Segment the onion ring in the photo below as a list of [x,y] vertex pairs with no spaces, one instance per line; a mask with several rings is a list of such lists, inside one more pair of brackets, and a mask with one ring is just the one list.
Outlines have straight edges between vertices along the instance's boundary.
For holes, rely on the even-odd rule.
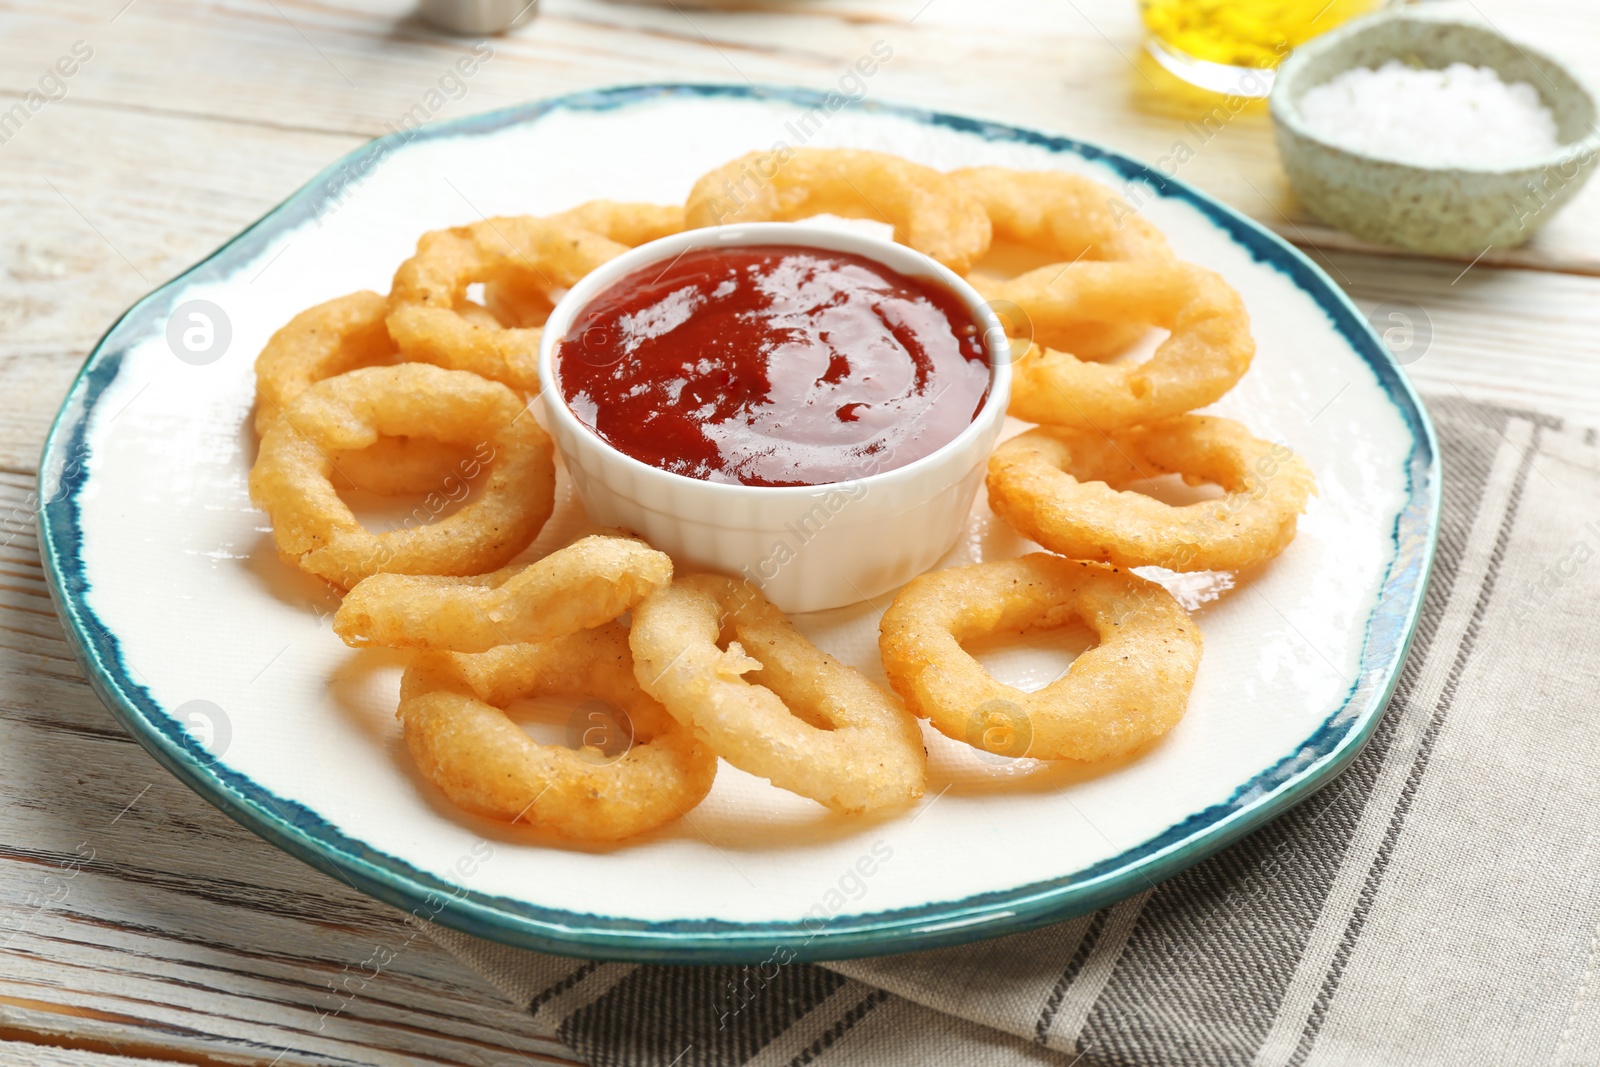
[[384,324],[388,299],[370,291],[360,291],[319,304],[299,313],[273,334],[255,362],[257,404],[255,422],[257,433],[265,433],[272,420],[297,396],[316,382],[357,368],[391,362],[395,350]]
[[368,577],[349,590],[334,619],[333,629],[348,645],[481,652],[503,644],[540,642],[600,624],[621,615],[672,578],[671,558],[630,537],[598,535],[583,538],[525,567],[515,566],[484,576],[461,578],[384,573]]
[[[472,225],[426,233],[419,239],[416,254],[402,264],[394,276],[390,297],[391,329],[409,357],[456,369],[471,370],[530,393],[536,392],[537,331],[525,328],[543,323],[557,292],[564,290],[600,264],[626,250],[626,246],[589,231],[551,220],[527,216],[488,218]],[[469,301],[467,289],[475,283],[484,283],[487,310]],[[500,337],[482,317],[487,313],[513,327],[510,337]],[[432,310],[421,315],[407,307]]]
[[594,200],[551,216],[549,221],[594,233],[612,241],[631,247],[681,232],[685,227],[685,214],[683,206]]
[[458,313],[463,320],[470,324],[487,328],[499,328],[503,325],[488,307],[468,300],[458,309]]
[[[257,391],[255,425],[260,436],[294,398],[317,382],[357,368],[394,362],[395,348],[384,325],[388,301],[374,292],[362,291],[325,302],[296,315],[288,324],[276,331],[256,360]],[[402,436],[383,436],[366,448],[332,454],[335,486],[390,495],[424,491],[438,486],[460,459],[459,450],[431,439]]]
[[[554,443],[533,418],[523,418],[524,402],[508,387],[462,371],[450,371],[424,364],[401,365],[358,369],[309,387],[269,426],[250,476],[251,498],[269,513],[280,554],[303,569],[345,588],[379,570],[416,574],[476,575],[502,566],[530,543],[554,508]],[[368,447],[381,435],[403,431],[457,445],[493,449],[486,482],[478,498],[440,521],[375,534],[361,526],[330,482],[332,452]]]
[[[716,575],[680,577],[635,607],[630,640],[639,684],[731,764],[837,811],[858,812],[905,804],[923,793],[927,757],[917,725],[879,686],[809,643],[753,586]],[[725,624],[732,637],[725,652],[718,644]],[[741,675],[758,670],[760,685],[747,681]]]
[[1038,327],[1048,330],[1055,324],[1088,318],[1109,321],[1142,321],[1171,331],[1149,360],[1135,364],[1084,363],[1069,354],[1034,345],[1015,366],[1010,414],[1040,424],[1103,430],[1155,421],[1210,404],[1226,393],[1248,369],[1256,350],[1241,297],[1215,273],[1174,261],[1133,263],[1080,262],[1063,268],[1047,267],[1008,281],[996,292],[1025,309]]
[[[1081,260],[1102,261],[1170,260],[1173,256],[1163,234],[1105,185],[1082,176],[1060,171],[1026,171],[989,166],[953,170],[949,176],[982,204],[991,221],[995,239],[1024,245],[1062,264]],[[1069,352],[1081,360],[1099,361],[1110,359],[1136,342],[1149,328],[1145,324],[1086,321],[1050,324],[1050,328],[1026,339]],[[968,279],[986,298],[1005,299],[1003,282],[973,272]]]
[[[631,247],[682,231],[684,227],[683,208],[679,205],[662,205],[596,200],[547,217],[546,222],[587,231],[624,246]],[[554,305],[549,290],[512,277],[497,277],[485,282],[484,299],[492,319],[477,324],[492,327],[542,327]],[[536,337],[530,349],[537,352]]]
[[[1306,464],[1285,446],[1254,438],[1241,424],[1223,418],[1187,415],[1144,426],[1101,433],[1040,428],[1006,441],[990,458],[987,479],[990,507],[1021,534],[1068,558],[1109,562],[1125,568],[1154,565],[1177,571],[1241,570],[1277,556],[1295,536],[1297,520],[1316,484]],[[1226,497],[1177,507],[1120,487],[1137,480],[1177,472],[1193,485],[1208,481],[1224,488]]]
[[884,153],[849,149],[786,148],[770,153],[752,152],[704,175],[693,186],[685,207],[686,225],[691,228],[738,222],[793,221],[824,213],[889,222],[897,239],[963,274],[988,248],[991,235],[990,222],[981,205],[959,185],[936,170]]
[[[1168,731],[1183,716],[1201,656],[1201,633],[1174,598],[1159,585],[1103,565],[1040,554],[930,572],[905,585],[880,622],[880,647],[888,680],[910,709],[949,737],[1001,755],[1051,759],[1102,760],[1130,753]],[[1077,656],[1065,675],[1036,692],[1027,693],[994,680],[961,644],[998,631],[1057,628],[1077,616],[1097,632],[1101,643]]]
[[448,369],[465,370],[507,385],[528,396],[537,395],[540,388],[537,367],[541,330],[537,328],[504,328],[473,323],[458,310],[403,304],[388,316],[387,327],[405,360],[428,363]]
[[[580,840],[618,840],[666,824],[698,804],[713,786],[716,757],[643,692],[635,681],[625,628],[613,623],[538,645],[504,645],[478,656],[426,651],[415,658],[403,676],[399,708],[406,744],[420,770],[460,808],[501,821],[525,821]],[[514,699],[536,695],[602,698],[624,709],[638,742],[613,763],[594,758],[595,752],[536,743],[501,710]]]
[[[500,278],[484,282],[485,320],[473,323],[487,328],[532,329],[543,326],[554,307],[555,300],[542,285],[534,284],[522,279]],[[465,318],[472,305],[457,312]]]
[[547,294],[569,287],[594,268],[625,250],[625,246],[590,232],[531,216],[511,216],[486,219],[468,226],[426,233],[419,240],[416,254],[402,264],[394,278],[390,297],[392,306],[414,304],[454,311],[466,303],[470,284],[508,278],[539,285]]
[[991,221],[995,237],[1030,245],[1062,262],[1081,260],[1126,261],[1171,259],[1171,251],[1161,231],[1140,216],[1108,186],[1079,175],[1061,171],[1027,171],[991,166],[952,170],[948,176],[981,204]]
[[[586,231],[628,248],[680,232],[684,229],[684,213],[681,205],[662,205],[595,200],[547,217],[547,222]],[[512,327],[542,327],[554,305],[548,291],[513,278],[499,277],[485,282],[485,303],[499,321],[485,324]],[[535,337],[530,349],[536,353],[538,345]]]

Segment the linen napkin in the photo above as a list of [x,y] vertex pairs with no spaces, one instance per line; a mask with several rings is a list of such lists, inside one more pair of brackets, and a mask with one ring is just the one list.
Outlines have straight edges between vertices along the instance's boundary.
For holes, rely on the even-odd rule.
[[506,948],[434,926],[429,932],[588,1062],[605,1067],[664,1067],[1047,1064],[1115,1067],[1528,1064],[1600,1064],[1600,732],[1593,715],[1600,672],[1600,450],[1594,432],[1542,414],[1436,396],[1428,403],[1440,437],[1444,473],[1441,533],[1433,580],[1397,692],[1374,737],[1346,772],[1293,811],[1209,860],[1105,910],[1034,932],[954,948],[876,959],[781,967],[775,975],[737,966],[685,967],[588,962]]

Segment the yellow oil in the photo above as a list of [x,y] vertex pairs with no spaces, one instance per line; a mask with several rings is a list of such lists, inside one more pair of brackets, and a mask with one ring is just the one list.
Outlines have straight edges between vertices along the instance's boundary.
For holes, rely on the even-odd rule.
[[1167,48],[1188,58],[1237,67],[1262,69],[1276,67],[1295,46],[1348,20],[1381,7],[1384,0],[1140,0],[1145,27]]

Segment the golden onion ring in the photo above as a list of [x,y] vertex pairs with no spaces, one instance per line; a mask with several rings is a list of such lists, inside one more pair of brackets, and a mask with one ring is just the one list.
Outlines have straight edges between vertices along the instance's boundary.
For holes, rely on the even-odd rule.
[[[547,217],[546,222],[586,231],[628,248],[680,232],[684,227],[684,213],[681,205],[662,205],[595,200]],[[524,279],[502,276],[485,281],[484,300],[496,320],[479,324],[484,326],[529,327],[542,326],[554,306],[548,289]],[[538,343],[535,337],[531,348],[536,352]]]
[[[954,170],[949,176],[982,204],[991,221],[995,240],[1015,242],[1064,265],[1071,262],[1169,260],[1172,254],[1163,235],[1107,186],[1079,175],[1057,171],[1026,171],[987,166]],[[1028,323],[1030,335],[1023,339],[1066,351],[1081,360],[1103,361],[1125,350],[1147,332],[1148,326],[1142,322],[1120,323],[1085,321],[1049,323],[1042,331],[1039,324]],[[1004,282],[975,272],[967,278],[985,297],[1004,301]]]
[[882,152],[849,149],[785,148],[775,152],[751,152],[702,176],[693,186],[684,209],[688,228],[743,222],[795,221],[819,214],[872,219],[892,224],[897,239],[963,274],[988,249],[991,233],[989,221],[981,206],[962,187],[938,171]]
[[[1255,438],[1240,423],[1218,417],[1184,415],[1149,425],[1104,432],[1040,428],[1005,441],[989,459],[987,482],[990,508],[1021,534],[1068,558],[1108,562],[1126,568],[1153,565],[1177,571],[1240,570],[1276,557],[1289,543],[1316,483],[1304,462],[1287,447]],[[1225,497],[1175,507],[1138,492],[1118,490],[1137,481],[1175,472],[1192,484],[1209,482],[1224,488]]]
[[[530,393],[538,390],[530,364],[536,362],[539,334],[530,328],[543,322],[557,293],[568,288],[600,264],[626,250],[626,246],[589,231],[549,219],[526,216],[487,218],[471,225],[426,233],[419,239],[416,253],[395,272],[390,297],[391,329],[410,359],[426,360],[451,369],[471,370]],[[468,296],[471,285],[484,284],[487,309],[473,303]],[[514,327],[502,338],[484,315]],[[422,315],[407,308],[432,309]]]
[[[554,507],[554,444],[511,389],[469,373],[420,364],[401,365],[358,369],[309,387],[268,427],[250,476],[251,498],[269,514],[280,554],[303,569],[345,588],[379,571],[419,574],[472,575],[502,567],[533,540]],[[332,453],[368,447],[382,436],[402,432],[488,452],[486,480],[476,499],[437,521],[376,533],[366,530],[339,497],[332,482]]]
[[[717,758],[640,689],[635,680],[625,628],[611,623],[544,643],[503,645],[476,656],[434,651],[418,654],[404,674],[398,713],[407,747],[420,770],[455,804],[471,812],[502,821],[523,821],[583,840],[619,840],[670,822],[700,802],[713,785]],[[600,752],[537,743],[501,710],[515,699],[541,695],[601,698],[623,709],[635,742],[618,758],[606,760]]]
[[[331,300],[300,313],[274,334],[256,360],[256,430],[261,435],[291,401],[314,383],[357,368],[392,363],[397,353],[384,324],[388,299],[366,290]],[[438,487],[462,459],[461,450],[437,441],[401,435],[381,437],[367,448],[331,454],[335,486],[389,495],[424,492]]]
[[[729,763],[840,812],[859,812],[903,805],[923,794],[926,754],[917,725],[879,686],[809,643],[753,586],[712,574],[678,578],[635,607],[630,638],[639,684]],[[718,645],[725,627],[730,639],[726,649]],[[742,677],[759,671],[759,685]]]
[[1113,322],[1136,321],[1169,329],[1171,333],[1143,363],[1091,363],[1035,344],[1015,366],[1010,414],[1031,422],[1075,428],[1105,430],[1159,420],[1212,403],[1226,393],[1248,369],[1256,350],[1241,297],[1215,273],[1180,262],[1106,263],[1084,261],[1059,269],[1050,266],[1006,282],[995,292],[1022,307],[1041,331],[1087,318]]
[[541,332],[540,328],[505,328],[475,323],[457,310],[402,304],[387,317],[388,331],[405,359],[473,373],[507,385],[526,395],[536,395],[540,389],[537,367]]
[[[880,621],[880,649],[888,679],[910,709],[949,737],[1001,755],[1051,759],[1100,760],[1128,754],[1167,732],[1183,716],[1201,656],[1201,634],[1176,600],[1159,585],[1103,565],[1038,553],[1020,558],[938,570],[916,578],[902,589]],[[961,644],[1000,632],[1055,628],[1079,617],[1097,633],[1100,643],[1077,657],[1065,675],[1036,692],[1025,692],[994,680]]]
[[609,240],[632,247],[678,233],[685,229],[685,211],[681,205],[662,205],[604,200],[594,200],[548,217],[551,222],[595,233]]
[[981,204],[992,222],[994,237],[1032,246],[1057,261],[1131,261],[1171,259],[1171,251],[1162,232],[1140,216],[1109,187],[1080,175],[1059,171],[1027,171],[988,166],[949,171],[949,177]]
[[509,278],[537,285],[548,294],[571,286],[593,269],[626,249],[623,245],[587,231],[533,216],[510,216],[485,219],[471,225],[426,233],[419,240],[416,254],[402,264],[394,278],[390,297],[392,306],[412,304],[455,311],[468,301],[468,288],[474,284]]
[[481,652],[502,644],[541,642],[615,619],[672,578],[671,558],[634,538],[593,534],[525,566],[512,566],[491,574],[461,578],[385,573],[366,578],[349,590],[334,619],[333,629],[348,645]]
[[273,334],[255,362],[257,402],[255,424],[258,434],[264,433],[274,418],[298,395],[317,382],[357,368],[391,362],[396,350],[386,329],[387,299],[371,291],[359,291],[315,306],[299,313]]

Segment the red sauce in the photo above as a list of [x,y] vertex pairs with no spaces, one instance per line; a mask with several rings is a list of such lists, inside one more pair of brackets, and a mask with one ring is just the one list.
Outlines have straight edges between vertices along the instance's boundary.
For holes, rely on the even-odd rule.
[[690,250],[665,266],[655,264],[620,280],[583,308],[555,352],[560,393],[578,419],[623,453],[661,469],[704,480],[764,486],[821,485],[909,465],[953,440],[973,421],[988,395],[990,371],[980,332],[959,296],[938,284],[910,278],[857,255],[791,245]]

